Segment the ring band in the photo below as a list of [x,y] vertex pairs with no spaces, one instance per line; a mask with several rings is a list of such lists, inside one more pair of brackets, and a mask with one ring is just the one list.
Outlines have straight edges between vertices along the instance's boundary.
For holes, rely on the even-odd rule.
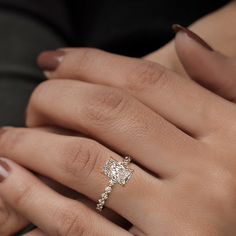
[[103,173],[110,178],[108,186],[106,186],[105,191],[101,194],[101,198],[98,201],[96,209],[99,211],[102,211],[107,200],[109,196],[112,191],[113,186],[117,183],[123,186],[128,182],[132,175],[134,171],[133,169],[127,168],[131,161],[131,157],[126,156],[122,162],[119,162],[113,159],[109,159],[106,163],[103,168]]

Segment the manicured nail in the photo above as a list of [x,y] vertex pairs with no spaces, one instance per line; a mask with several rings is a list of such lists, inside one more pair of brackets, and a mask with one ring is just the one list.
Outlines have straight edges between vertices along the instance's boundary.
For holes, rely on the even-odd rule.
[[9,175],[10,169],[9,165],[4,161],[0,159],[0,183],[4,181],[8,176]]
[[211,51],[214,51],[214,49],[200,37],[196,34],[187,28],[177,24],[174,24],[172,27],[172,28],[175,33],[181,32],[181,31],[186,33],[188,36],[201,45],[207,49]]
[[62,61],[64,57],[65,53],[65,52],[61,50],[58,50],[54,51],[47,51],[43,52],[39,55],[37,59],[37,63],[40,68],[45,71],[52,71],[56,70],[56,69]]

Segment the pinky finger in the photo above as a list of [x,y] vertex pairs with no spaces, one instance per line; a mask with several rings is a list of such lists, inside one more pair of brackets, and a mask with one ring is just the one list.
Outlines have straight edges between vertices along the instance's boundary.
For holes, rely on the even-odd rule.
[[10,160],[4,158],[0,158],[0,195],[9,205],[48,235],[58,235],[63,236],[67,235],[74,236],[82,235],[111,236],[120,236],[131,235],[130,233],[124,230],[93,211],[81,203],[77,201],[69,199],[57,193],[45,185],[28,171]]

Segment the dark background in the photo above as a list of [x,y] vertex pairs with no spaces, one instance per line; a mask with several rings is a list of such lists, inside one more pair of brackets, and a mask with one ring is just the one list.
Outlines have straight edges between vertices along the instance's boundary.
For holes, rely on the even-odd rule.
[[41,51],[51,49],[56,49],[60,47],[78,47],[83,46],[100,48],[108,51],[131,56],[140,57],[148,53],[157,49],[169,41],[173,36],[171,29],[172,23],[179,23],[186,26],[202,16],[220,7],[230,1],[220,0],[175,1],[171,0],[106,0],[96,1],[86,0],[82,1],[42,0],[0,0],[0,125],[8,125],[23,126],[25,109],[29,96],[36,85],[45,79],[36,66],[36,57]]

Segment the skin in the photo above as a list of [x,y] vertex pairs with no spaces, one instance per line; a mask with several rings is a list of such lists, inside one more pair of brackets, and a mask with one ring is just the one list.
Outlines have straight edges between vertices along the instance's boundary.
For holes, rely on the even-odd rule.
[[[24,217],[20,214],[8,204],[0,196],[0,234],[5,236],[12,235],[17,232],[26,227],[30,222],[29,220]],[[94,202],[79,193],[68,188],[62,185],[57,182],[43,176],[37,175],[37,177],[51,188],[61,194],[71,199],[78,199],[84,204],[91,209],[94,209]],[[119,225],[120,225],[124,228],[130,228],[130,224],[125,219],[118,215],[114,212],[108,209],[105,209],[102,214],[105,217]],[[36,130],[58,134],[69,135],[74,135],[78,136],[78,132],[72,132],[61,128],[49,127],[41,127]],[[37,236],[43,233],[38,230],[34,230],[26,235],[33,236]]]
[[[186,77],[190,77],[194,79],[199,83],[216,93],[232,101],[235,101],[234,87],[235,89],[234,80],[235,73],[233,69],[234,60],[230,60],[226,57],[220,54],[213,56],[204,51],[198,49],[200,47],[192,47],[191,44],[185,44],[185,47],[181,47],[181,43],[177,47],[178,57],[174,47],[174,42],[170,42],[169,44],[157,51],[145,57],[145,59],[156,62],[158,62]],[[235,32],[228,27],[229,21],[232,26],[236,20],[235,15],[236,2],[233,1],[221,9],[195,22],[190,28],[201,35],[205,39],[215,48],[222,52],[229,57],[236,57],[235,37],[236,38]],[[1,199],[0,204],[0,235],[10,235],[24,227],[28,224],[28,221],[14,210],[11,206]],[[107,210],[104,215],[108,218],[124,227],[127,224],[123,220],[114,215],[114,213]],[[84,202],[90,207],[94,207],[94,203],[87,199],[82,198],[74,192],[71,194],[65,194],[69,197],[82,199],[80,200]],[[50,185],[64,194],[69,190],[61,191],[62,187],[51,183]],[[201,64],[195,63],[194,58],[188,55],[197,55]],[[221,68],[221,73],[215,68]],[[188,75],[183,68],[187,69]],[[226,79],[230,82],[225,83]],[[180,64],[180,60],[184,65]],[[208,66],[210,62],[210,67]]]
[[[236,112],[235,104],[211,92],[195,82],[168,70],[156,63],[115,55],[92,49],[80,49],[76,50],[68,50],[65,57],[56,71],[48,75],[52,79],[40,85],[33,94],[28,108],[27,123],[30,129],[9,129],[1,135],[0,154],[10,159],[2,159],[9,165],[11,170],[8,177],[0,184],[0,195],[14,209],[36,225],[47,235],[220,235],[235,235],[236,186],[235,179],[235,132],[234,128]],[[113,191],[106,206],[134,224],[130,231],[124,230],[90,209],[80,202],[69,199],[53,191],[41,182],[22,166],[49,177],[85,195],[95,202],[99,198],[108,180],[100,171],[111,155],[114,159],[121,160],[121,153],[133,156],[135,162],[130,165],[135,174],[125,187],[116,186]],[[216,85],[219,78],[224,78],[225,82],[232,81],[235,76],[234,61],[224,57],[218,53],[208,51],[184,34],[180,32],[176,39],[177,51],[184,66],[189,65],[189,53],[184,53],[186,45],[190,50],[196,50],[198,58],[208,58],[210,65],[215,63]],[[34,129],[35,126],[55,125],[81,132],[92,138],[61,135]],[[208,77],[212,68],[197,63],[188,70],[189,74],[197,73],[200,68],[206,72],[205,81],[213,78]],[[225,65],[229,70],[227,78],[222,70]],[[223,86],[219,93],[226,93]],[[52,225],[52,217],[55,221]]]
[[[231,1],[230,3],[216,11],[206,16],[201,18],[188,27],[193,31],[199,35],[204,39],[214,48],[215,48],[223,54],[231,58],[236,58],[236,46],[235,42],[236,38],[236,32],[231,26],[236,24],[235,10],[236,12],[236,1]],[[157,62],[178,73],[183,76],[188,77],[182,65],[176,52],[175,47],[174,41],[171,41],[170,43],[156,51],[146,56],[145,58],[152,61]]]

